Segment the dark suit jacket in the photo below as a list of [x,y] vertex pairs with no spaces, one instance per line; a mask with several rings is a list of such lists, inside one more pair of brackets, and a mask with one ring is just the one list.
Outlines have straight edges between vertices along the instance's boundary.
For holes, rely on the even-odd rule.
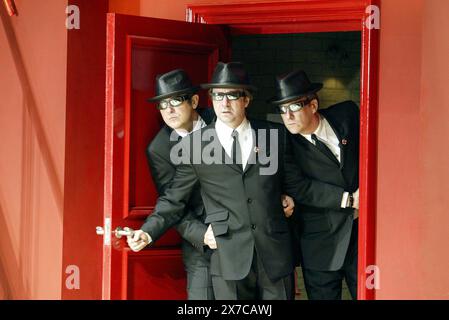
[[[182,218],[186,204],[198,182],[201,186],[201,192],[207,216],[205,223],[211,223],[218,246],[211,256],[211,274],[220,275],[226,280],[241,280],[248,274],[251,266],[254,249],[256,250],[270,279],[276,280],[290,274],[294,268],[292,256],[291,235],[283,210],[280,199],[282,193],[295,194],[298,188],[298,181],[294,179],[297,175],[290,154],[285,150],[286,132],[284,127],[277,124],[262,121],[250,120],[251,126],[254,130],[273,129],[277,134],[273,141],[269,140],[265,146],[257,141],[250,158],[255,164],[248,164],[244,171],[236,164],[210,163],[210,158],[199,156],[206,150],[211,150],[209,141],[213,141],[217,144],[214,152],[207,153],[212,157],[216,156],[215,152],[221,152],[224,158],[229,160],[217,137],[214,123],[193,133],[182,140],[187,154],[188,163],[178,165],[175,176],[170,186],[158,200],[155,210],[148,218],[142,228],[153,237],[158,237]],[[268,167],[261,160],[261,154],[269,154],[270,145],[275,145],[280,149],[273,155],[278,162],[278,169],[273,175],[261,175],[259,169]],[[209,132],[208,141],[202,141],[201,137]]]
[[297,206],[295,213],[300,217],[300,238],[302,257],[302,265],[306,268],[323,271],[337,270],[342,267],[350,239],[353,221],[353,209],[341,209],[341,203],[343,192],[355,192],[358,188],[359,160],[359,110],[356,104],[349,100],[319,111],[322,116],[327,119],[340,141],[341,163],[327,156],[301,135],[291,135],[295,159],[300,168],[300,173],[307,182],[301,185],[301,189],[295,199]]
[[[205,215],[204,205],[200,196],[199,182],[195,187],[186,206],[186,215],[175,227],[184,240],[182,244],[184,265],[188,271],[196,267],[208,266],[210,255],[204,248],[204,237],[207,227],[204,223]],[[178,143],[181,137],[172,129],[166,125],[164,125],[148,146],[146,150],[149,167],[159,195],[163,194],[175,175],[176,167],[170,160],[170,149]],[[212,108],[198,109],[197,111],[206,124],[210,124],[215,116]]]

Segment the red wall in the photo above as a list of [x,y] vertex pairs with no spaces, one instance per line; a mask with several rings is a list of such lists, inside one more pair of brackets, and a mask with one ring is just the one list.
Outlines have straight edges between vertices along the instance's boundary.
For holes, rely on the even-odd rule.
[[449,222],[449,198],[447,193],[449,184],[449,150],[448,146],[449,138],[449,91],[448,87],[449,81],[449,1],[441,0],[425,1],[422,47],[421,107],[422,123],[417,123],[417,128],[422,127],[423,134],[422,181],[423,198],[422,209],[418,214],[422,214],[425,221],[422,230],[423,243],[420,251],[422,264],[421,297],[444,298],[449,300],[449,276],[447,275],[449,263],[449,251],[446,247],[449,243],[449,234],[448,230]]
[[0,146],[0,299],[60,299],[63,203],[65,135],[65,111],[67,36],[65,25],[65,9],[67,1],[57,0],[36,1],[32,0],[15,0],[19,16],[9,17],[1,1],[0,6],[1,23],[0,28],[0,126],[2,133]]
[[418,288],[417,283],[420,279],[421,262],[419,258],[420,254],[418,249],[423,239],[421,235],[424,219],[420,178],[422,174],[422,162],[420,158],[422,150],[421,133],[419,129],[420,117],[420,100],[422,48],[423,1],[396,1],[383,1],[382,8],[380,59],[379,106],[378,190],[377,241],[377,262],[380,268],[380,290],[377,294],[377,298],[409,298],[418,297]]
[[376,296],[381,299],[401,298],[422,299],[426,298],[449,299],[449,278],[446,274],[449,263],[449,252],[446,247],[449,242],[449,217],[448,213],[449,201],[447,195],[449,176],[449,149],[447,145],[449,133],[448,119],[449,107],[449,91],[446,87],[449,82],[449,19],[449,2],[444,0],[397,0],[382,2],[382,13],[380,63],[378,182],[377,250],[377,260],[381,274],[381,288]]

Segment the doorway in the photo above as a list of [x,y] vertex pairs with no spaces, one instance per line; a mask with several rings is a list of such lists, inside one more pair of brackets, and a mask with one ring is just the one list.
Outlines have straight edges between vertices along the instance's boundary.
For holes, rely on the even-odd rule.
[[[360,103],[360,67],[361,45],[361,32],[355,31],[353,32],[339,32],[300,34],[280,34],[236,35],[231,38],[231,60],[243,62],[250,76],[251,81],[258,89],[248,110],[248,115],[253,118],[283,123],[280,115],[274,112],[274,107],[266,102],[275,94],[275,77],[299,69],[305,71],[312,82],[318,82],[323,83],[323,88],[318,93],[320,100],[320,109],[326,108],[334,104],[348,100],[353,100],[359,107]],[[297,281],[297,299],[302,300],[307,299],[301,267],[296,269]],[[342,298],[346,300],[352,299],[345,283],[343,287]]]
[[[375,227],[377,204],[377,122],[378,100],[379,46],[379,30],[371,25],[372,13],[380,9],[380,0],[310,0],[304,1],[296,0],[281,2],[267,0],[248,3],[239,3],[238,8],[234,2],[217,4],[212,1],[187,6],[186,20],[192,22],[223,25],[232,37],[243,36],[274,37],[273,42],[285,43],[282,37],[293,38],[297,35],[311,36],[315,33],[329,33],[338,32],[342,36],[348,32],[357,32],[360,42],[357,46],[360,53],[360,86],[353,85],[351,91],[360,92],[359,104],[360,110],[360,133],[359,180],[360,194],[358,254],[358,299],[367,300],[375,299],[375,291],[372,286],[366,285],[372,277],[372,266],[375,266]],[[268,112],[266,104],[263,100],[261,111],[247,110],[251,116],[265,118]],[[327,48],[330,56],[341,50],[341,46]],[[283,69],[278,74],[292,70],[281,63],[277,66]],[[325,82],[318,73],[312,80]],[[327,84],[328,90],[336,81],[330,79]],[[296,54],[295,50],[290,53],[279,54],[280,59],[284,55]],[[256,79],[256,83],[261,80],[263,86],[264,78]],[[244,63],[246,51],[241,58]],[[274,66],[263,64],[270,69]],[[271,90],[267,84],[267,93]],[[307,72],[307,66],[302,68]],[[317,58],[311,55],[312,59]]]

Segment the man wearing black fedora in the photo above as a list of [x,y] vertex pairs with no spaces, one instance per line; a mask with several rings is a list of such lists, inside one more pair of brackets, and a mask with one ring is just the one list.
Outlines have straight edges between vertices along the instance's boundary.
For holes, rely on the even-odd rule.
[[[213,120],[214,114],[212,109],[198,109],[199,98],[198,94],[199,86],[194,86],[186,72],[180,68],[157,76],[155,89],[156,95],[147,101],[156,103],[157,108],[160,112],[165,124],[147,147],[146,153],[153,180],[160,196],[164,193],[175,173],[175,164],[171,161],[170,152],[182,137],[207,125]],[[189,300],[209,300],[214,299],[209,268],[211,251],[203,244],[206,227],[204,223],[205,213],[204,206],[201,198],[199,185],[197,183],[188,201],[188,206],[185,210],[187,214],[175,227],[183,239],[182,246],[183,260],[187,274],[187,291]],[[147,237],[143,230],[134,231],[134,238]],[[136,243],[132,237],[127,237],[131,248],[135,251]]]
[[276,105],[286,127],[291,134],[291,139],[295,161],[299,166],[303,180],[300,185],[299,197],[294,199],[297,205],[294,215],[299,215],[300,227],[300,242],[304,280],[309,299],[341,299],[342,281],[345,279],[353,299],[356,299],[357,285],[357,257],[359,190],[358,181],[359,169],[359,109],[353,101],[342,102],[319,111],[319,99],[317,93],[323,86],[319,83],[311,83],[304,71],[295,71],[277,78],[277,95],[269,101]]
[[[215,299],[292,299],[294,290],[293,275],[294,265],[292,255],[291,236],[281,202],[283,192],[296,197],[297,181],[293,178],[297,175],[287,151],[283,148],[287,130],[281,126],[263,121],[247,120],[245,112],[255,91],[242,64],[237,62],[223,63],[219,62],[214,71],[211,81],[201,86],[209,91],[218,120],[182,139],[185,149],[189,154],[186,161],[178,164],[173,181],[158,200],[154,212],[150,215],[141,229],[146,232],[153,238],[157,238],[184,216],[186,199],[192,195],[192,187],[199,182],[206,213],[205,222],[208,226],[203,242],[213,249],[210,266]],[[266,157],[277,163],[274,170],[268,174],[263,174],[273,164],[263,161]],[[258,131],[265,131],[266,141],[259,138]],[[146,244],[137,242],[136,247],[140,248]],[[201,155],[200,160],[194,157]]]

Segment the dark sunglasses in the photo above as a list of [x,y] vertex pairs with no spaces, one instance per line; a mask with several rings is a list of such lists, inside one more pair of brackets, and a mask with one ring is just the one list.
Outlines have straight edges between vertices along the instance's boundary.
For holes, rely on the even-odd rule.
[[226,95],[227,100],[232,101],[238,100],[239,98],[247,96],[246,95],[244,91],[233,91],[231,92],[225,92],[227,93],[219,92],[211,92],[210,95],[212,100],[215,101],[223,101],[223,100]]
[[168,108],[169,107],[177,107],[181,105],[184,101],[190,100],[192,96],[190,95],[185,95],[183,96],[179,96],[166,99],[160,101],[156,108],[159,110],[164,110]]
[[289,104],[290,105],[277,106],[277,111],[281,114],[286,114],[288,109],[291,112],[297,112],[299,111],[310,103],[311,101],[312,100],[308,99],[307,100],[296,102]]

